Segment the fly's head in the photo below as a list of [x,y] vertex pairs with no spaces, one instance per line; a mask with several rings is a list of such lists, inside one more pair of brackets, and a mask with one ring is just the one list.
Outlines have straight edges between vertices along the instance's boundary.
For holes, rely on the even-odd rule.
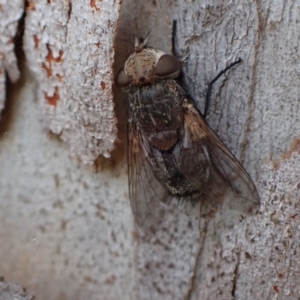
[[116,86],[123,88],[131,86],[140,86],[151,83],[158,79],[172,79],[176,78],[179,74],[181,69],[181,65],[179,60],[174,56],[170,54],[167,54],[160,50],[154,49],[146,46],[147,39],[140,43],[136,37],[135,41],[135,45],[133,53],[129,56],[125,63],[125,66],[119,72],[116,78]]

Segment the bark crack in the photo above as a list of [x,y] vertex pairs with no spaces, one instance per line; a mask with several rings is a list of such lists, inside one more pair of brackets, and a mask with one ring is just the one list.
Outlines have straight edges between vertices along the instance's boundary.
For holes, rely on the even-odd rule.
[[197,286],[196,279],[197,278],[198,278],[197,274],[198,272],[196,271],[200,270],[199,265],[201,261],[202,252],[204,248],[206,238],[208,222],[206,219],[204,227],[202,232],[200,232],[199,245],[198,251],[197,252],[195,256],[195,262],[193,271],[192,275],[190,279],[190,283],[187,290],[187,293],[184,299],[187,300],[189,300],[194,296],[193,293],[196,289],[195,287]]
[[240,260],[240,251],[238,251],[237,254],[237,263],[234,270],[233,275],[234,275],[233,278],[233,283],[231,292],[232,298],[234,300],[235,298],[236,289],[237,285],[238,276],[239,272]]
[[257,82],[255,74],[256,74],[258,59],[259,52],[258,50],[260,47],[262,40],[263,33],[264,27],[262,17],[259,10],[259,4],[257,0],[255,2],[256,6],[256,10],[258,18],[257,33],[257,40],[254,47],[254,61],[251,72],[252,76],[251,77],[250,90],[248,100],[248,108],[245,134],[243,144],[242,142],[241,150],[240,161],[243,165],[245,159],[246,151],[249,141],[249,133],[251,132],[252,116],[252,111],[254,96],[255,89]]

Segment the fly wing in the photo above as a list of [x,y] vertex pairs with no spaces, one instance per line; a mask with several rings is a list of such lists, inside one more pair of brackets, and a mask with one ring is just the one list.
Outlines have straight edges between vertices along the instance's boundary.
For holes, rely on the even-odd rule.
[[249,200],[252,202],[259,203],[259,197],[255,185],[250,177],[243,167],[208,125],[204,119],[197,110],[194,105],[186,100],[183,105],[184,112],[185,128],[184,134],[187,145],[195,149],[195,152],[199,152],[203,153],[209,170],[209,177],[208,184],[204,187],[203,196],[214,196],[219,190],[222,194],[223,190],[229,187],[235,196]]
[[133,213],[136,221],[139,226],[145,233],[149,231],[154,232],[158,226],[168,215],[168,210],[165,204],[168,200],[171,197],[166,189],[156,178],[151,168],[150,157],[152,155],[149,151],[149,147],[142,134],[138,129],[129,122],[128,131],[128,155],[129,189],[129,194]]

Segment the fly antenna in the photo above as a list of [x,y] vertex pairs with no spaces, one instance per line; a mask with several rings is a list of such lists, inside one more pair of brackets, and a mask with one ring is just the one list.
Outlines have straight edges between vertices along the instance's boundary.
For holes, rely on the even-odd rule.
[[125,39],[121,38],[120,40],[128,43],[132,46],[133,46],[135,45],[131,42]]
[[146,45],[148,40],[148,38],[150,34],[151,30],[149,30],[149,31],[146,35],[141,44],[141,45],[143,49]]
[[140,41],[136,36],[135,38],[135,42],[134,44],[135,52],[141,52],[144,47],[146,46],[149,35],[151,31],[152,30],[150,30],[145,37],[145,38]]

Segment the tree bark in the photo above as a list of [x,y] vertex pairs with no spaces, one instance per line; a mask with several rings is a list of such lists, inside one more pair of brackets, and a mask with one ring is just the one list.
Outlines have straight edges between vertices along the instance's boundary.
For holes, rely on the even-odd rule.
[[14,283],[9,283],[5,282],[2,280],[0,280],[0,299],[3,300],[12,300],[10,299],[17,300],[32,300],[35,298],[25,292],[27,291]]
[[14,51],[14,40],[13,38],[17,32],[18,22],[23,12],[23,4],[21,0],[16,0],[12,1],[2,0],[0,3],[0,114],[3,109],[5,104],[6,92],[5,88],[6,78],[6,71],[11,82],[16,82],[19,78],[19,71],[17,65],[17,60]]
[[85,164],[92,166],[99,155],[109,157],[114,145],[117,132],[112,95],[114,50],[113,46],[120,5],[111,1],[83,3],[79,1],[61,1],[35,2],[31,1],[27,9],[24,48],[29,68],[38,82],[37,95],[43,114],[44,121],[51,132],[59,136],[69,147],[71,154]]
[[[39,299],[298,299],[300,294],[299,281],[300,266],[299,225],[300,177],[297,170],[300,160],[298,134],[299,97],[297,91],[299,80],[299,25],[300,3],[293,1],[201,1],[158,0],[149,2],[131,0],[120,3],[111,1],[91,1],[87,3],[76,1],[52,1],[45,3],[29,1],[25,23],[24,49],[30,74],[24,67],[21,80],[9,95],[11,122],[7,125],[3,119],[0,126],[7,128],[0,141],[0,275],[25,287]],[[180,206],[172,220],[167,220],[153,236],[143,236],[135,226],[128,198],[125,152],[126,146],[126,116],[122,92],[112,88],[114,76],[131,52],[133,37],[145,37],[150,30],[149,45],[167,52],[173,51],[183,62],[183,86],[195,101],[199,109],[203,111],[207,84],[219,71],[240,57],[244,61],[222,77],[214,86],[208,122],[221,139],[243,164],[257,185],[261,203],[259,209],[251,214],[235,214],[226,207],[226,202],[213,218],[197,220],[195,208]],[[4,22],[0,20],[0,31],[4,32]],[[94,173],[87,166],[91,166],[100,172]],[[5,70],[15,70],[15,63]],[[108,159],[99,158],[99,155],[112,156]],[[172,47],[172,30],[175,38]],[[49,130],[56,135],[46,135]]]

